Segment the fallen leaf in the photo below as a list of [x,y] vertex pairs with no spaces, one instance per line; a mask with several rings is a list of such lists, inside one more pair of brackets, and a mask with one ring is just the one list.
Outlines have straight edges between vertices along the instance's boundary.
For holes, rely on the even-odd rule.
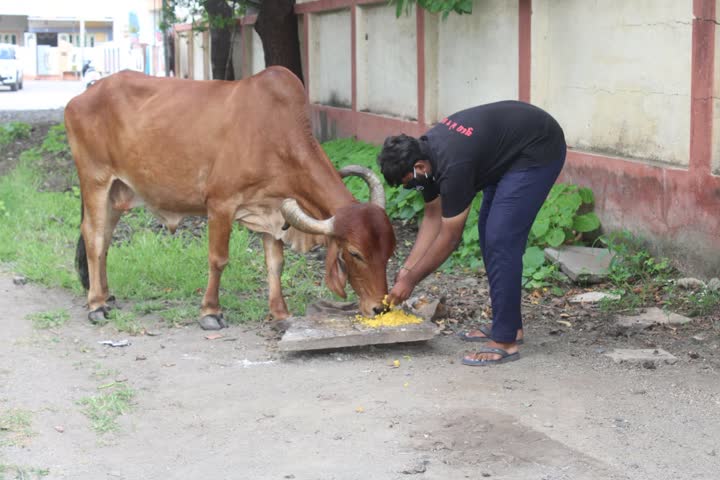
[[60,433],[64,433],[64,428],[65,427],[58,425],[54,427],[55,430]]
[[175,363],[166,363],[161,365],[164,367],[174,367],[175,365]]
[[399,360],[395,360],[394,359],[392,367],[393,366],[395,368],[399,368],[400,366],[400,362]]
[[558,320],[555,322],[564,325],[568,327],[572,327],[572,324],[568,321],[562,320]]
[[409,382],[405,382],[403,385],[403,387],[407,387],[406,388],[409,386]]
[[209,340],[214,340],[219,339],[224,337],[224,335],[220,334],[210,334],[205,336],[205,338]]
[[364,413],[364,408],[362,407],[358,407],[354,410],[358,413]]

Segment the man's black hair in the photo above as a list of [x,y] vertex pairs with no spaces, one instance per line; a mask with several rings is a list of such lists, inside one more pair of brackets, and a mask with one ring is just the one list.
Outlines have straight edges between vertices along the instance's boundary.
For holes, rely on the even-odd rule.
[[395,187],[402,184],[402,179],[410,172],[412,172],[414,164],[419,160],[428,159],[427,148],[423,141],[404,134],[387,137],[377,158],[378,165],[387,183],[391,186]]

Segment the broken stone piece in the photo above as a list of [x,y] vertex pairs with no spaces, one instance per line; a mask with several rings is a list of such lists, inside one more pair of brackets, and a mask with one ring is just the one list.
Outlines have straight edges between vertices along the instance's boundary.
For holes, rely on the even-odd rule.
[[576,295],[567,299],[571,303],[597,303],[604,299],[617,300],[621,299],[620,295],[596,291],[588,292]]
[[700,289],[705,288],[706,284],[703,281],[696,278],[686,277],[688,278],[681,278],[676,280],[676,284],[680,287],[686,289]]
[[573,282],[590,283],[598,283],[604,280],[607,276],[610,265],[613,258],[614,254],[605,248],[598,248],[575,246],[567,246],[556,248],[547,248],[544,250],[546,258],[553,263],[559,265],[561,271],[567,275]]
[[[668,352],[661,349],[616,349],[611,352],[604,355],[609,357],[616,363],[623,363],[643,365],[645,368],[652,368],[660,364],[676,364],[677,358]],[[647,365],[653,365],[649,367]]]
[[665,312],[658,308],[654,307],[648,309],[639,315],[629,316],[619,316],[617,322],[618,327],[631,328],[646,329],[656,325],[681,325],[691,322],[690,318],[670,312]]

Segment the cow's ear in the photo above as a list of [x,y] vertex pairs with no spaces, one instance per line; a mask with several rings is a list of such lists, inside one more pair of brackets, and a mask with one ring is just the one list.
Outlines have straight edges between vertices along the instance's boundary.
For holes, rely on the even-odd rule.
[[344,262],[341,257],[341,251],[336,241],[334,240],[330,240],[326,258],[326,271],[325,282],[329,289],[342,298],[346,298],[346,294],[345,290],[347,282],[347,274]]

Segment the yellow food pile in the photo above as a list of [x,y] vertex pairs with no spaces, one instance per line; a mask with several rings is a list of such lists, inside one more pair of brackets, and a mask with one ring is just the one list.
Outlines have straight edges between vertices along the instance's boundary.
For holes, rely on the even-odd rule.
[[[383,313],[376,315],[373,317],[365,317],[361,315],[356,315],[356,320],[363,325],[374,328],[399,326],[404,325],[422,323],[423,319],[411,314],[409,314],[398,308],[391,308],[391,309]],[[385,306],[389,306],[385,300],[382,301]]]

